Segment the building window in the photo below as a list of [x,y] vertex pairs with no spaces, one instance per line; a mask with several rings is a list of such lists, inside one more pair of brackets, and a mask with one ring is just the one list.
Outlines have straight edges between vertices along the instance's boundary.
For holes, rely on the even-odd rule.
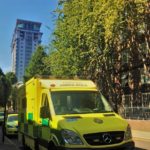
[[22,31],[20,31],[20,36],[23,40],[24,36],[24,32]]
[[24,28],[24,25],[25,24],[21,23],[17,25],[17,28]]

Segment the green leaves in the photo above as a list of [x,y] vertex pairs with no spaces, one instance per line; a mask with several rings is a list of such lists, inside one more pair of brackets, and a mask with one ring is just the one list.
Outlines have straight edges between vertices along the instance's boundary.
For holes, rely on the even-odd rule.
[[[56,27],[54,33],[54,39],[52,43],[53,51],[48,58],[49,65],[52,74],[60,77],[73,76],[77,75],[82,76],[89,78],[97,82],[99,86],[103,87],[102,90],[105,95],[110,96],[116,100],[116,106],[121,103],[121,94],[123,90],[121,84],[122,81],[121,76],[125,73],[132,74],[135,89],[139,89],[140,81],[140,71],[131,71],[140,61],[140,64],[144,64],[143,60],[145,60],[150,54],[150,28],[149,19],[150,21],[149,12],[150,8],[148,0],[129,0],[131,1],[116,0],[61,0],[59,4],[60,4],[56,12],[58,13],[58,18],[56,21]],[[117,84],[117,87],[113,86]]]
[[11,85],[12,85],[16,83],[17,82],[17,78],[15,74],[12,72],[7,72],[6,75],[7,81],[8,79]]
[[[103,0],[93,1],[89,0],[89,1],[85,0],[79,1],[81,0],[75,0],[73,1],[62,1],[59,12],[61,12],[56,23],[56,28],[54,32],[54,36],[53,47],[58,51],[50,57],[51,60],[52,70],[55,70],[53,73],[55,74],[66,75],[72,74],[81,75],[81,76],[86,73],[84,72],[91,73],[91,69],[89,67],[92,67],[92,64],[98,66],[106,59],[102,59],[101,54],[105,58],[109,52],[109,49],[111,41],[114,37],[114,26],[116,26],[116,21],[118,17],[118,13],[122,8],[124,3],[120,0],[119,1],[115,0],[114,2],[109,0]],[[55,58],[56,54],[58,57],[57,61],[53,62],[53,55]],[[92,69],[94,72],[98,69],[96,67],[95,70]],[[57,63],[59,65],[52,65]],[[98,65],[95,64],[97,61]],[[58,73],[56,70],[59,70]]]
[[25,75],[24,77],[25,81],[31,78],[36,75],[50,75],[50,68],[46,65],[46,61],[47,55],[45,52],[44,48],[42,46],[38,46],[34,53],[33,54],[30,61],[28,66],[27,67],[25,71]]
[[0,104],[1,106],[5,106],[5,104],[7,101],[11,90],[11,86],[5,75],[1,69],[0,67]]

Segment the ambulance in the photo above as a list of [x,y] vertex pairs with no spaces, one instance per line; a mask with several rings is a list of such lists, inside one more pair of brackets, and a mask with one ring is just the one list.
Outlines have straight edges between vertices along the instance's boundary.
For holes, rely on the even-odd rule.
[[23,85],[19,89],[18,95],[19,99],[18,102],[19,120],[18,137],[25,150],[29,148],[33,150],[105,150],[117,149],[120,150],[134,150],[134,143],[132,139],[131,130],[129,124],[122,117],[115,113],[105,98],[96,86],[91,80],[71,79],[54,79],[50,78],[34,77],[28,81]]

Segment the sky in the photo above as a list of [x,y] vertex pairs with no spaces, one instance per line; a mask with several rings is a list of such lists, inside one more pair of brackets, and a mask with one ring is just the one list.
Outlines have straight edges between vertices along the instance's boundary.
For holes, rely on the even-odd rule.
[[41,22],[42,23],[41,30],[39,30],[43,33],[42,40],[42,45],[48,45],[50,42],[51,36],[54,29],[55,21],[55,15],[53,12],[57,7],[58,0],[0,0],[0,67],[4,73],[11,71],[12,62],[11,55],[11,44],[13,33],[15,28],[16,22],[17,19],[21,19],[25,20]]

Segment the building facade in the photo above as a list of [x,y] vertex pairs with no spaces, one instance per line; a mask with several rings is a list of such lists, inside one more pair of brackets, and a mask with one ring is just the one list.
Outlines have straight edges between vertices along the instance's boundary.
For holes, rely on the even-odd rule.
[[13,36],[11,45],[12,63],[12,70],[15,74],[17,77],[18,81],[22,81],[24,75],[25,69],[27,66],[32,55],[32,54],[36,48],[41,42],[42,33],[40,31],[41,23],[37,22],[30,21],[18,19],[17,18],[16,25]]
[[122,83],[121,83],[123,90],[122,100],[124,107],[124,117],[127,118],[131,119],[150,120],[150,53],[149,49],[144,48],[146,49],[142,50],[144,51],[142,56],[141,54],[133,56],[135,60],[134,61],[131,66],[131,59],[129,54],[127,50],[124,53],[122,57],[123,58],[125,58],[122,63],[122,70],[121,74],[122,78]]

